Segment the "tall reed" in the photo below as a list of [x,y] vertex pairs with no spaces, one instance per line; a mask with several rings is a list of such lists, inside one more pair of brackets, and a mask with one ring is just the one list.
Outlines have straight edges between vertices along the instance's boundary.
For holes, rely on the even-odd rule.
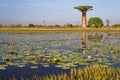
[[120,73],[120,69],[118,69],[110,67],[104,67],[101,65],[97,66],[99,67],[89,66],[84,67],[86,68],[78,68],[80,69],[72,68],[70,74],[70,75],[66,73],[57,75],[52,75],[50,76],[51,75],[43,77],[40,79],[43,80],[41,79],[45,80],[120,80],[120,75],[119,77]]

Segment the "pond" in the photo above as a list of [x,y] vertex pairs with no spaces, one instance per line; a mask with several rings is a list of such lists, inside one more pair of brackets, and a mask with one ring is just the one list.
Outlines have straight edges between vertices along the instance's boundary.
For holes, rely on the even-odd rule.
[[97,66],[101,64],[106,67],[110,66],[112,67],[119,68],[120,66],[120,33],[118,32],[90,32],[70,31],[5,31],[1,31],[0,34],[0,79],[8,79],[14,77],[18,79],[26,77],[29,78],[32,76],[42,76],[52,74],[57,74],[63,72],[68,72],[69,74],[69,70],[74,67],[76,68],[81,67],[81,68],[87,65],[90,65]]

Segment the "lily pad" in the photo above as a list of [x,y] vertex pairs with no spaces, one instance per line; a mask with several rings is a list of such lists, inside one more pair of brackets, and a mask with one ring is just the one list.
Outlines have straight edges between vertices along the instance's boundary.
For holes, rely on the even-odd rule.
[[0,65],[0,70],[5,70],[7,65]]
[[30,68],[34,69],[38,68],[38,66],[31,66]]

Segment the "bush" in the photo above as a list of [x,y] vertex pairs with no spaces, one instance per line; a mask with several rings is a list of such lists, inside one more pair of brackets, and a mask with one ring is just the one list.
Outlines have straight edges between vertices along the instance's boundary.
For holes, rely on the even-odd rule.
[[119,24],[115,24],[111,26],[114,28],[120,28],[120,23]]
[[97,17],[92,17],[94,18],[90,18],[88,22],[88,27],[94,27],[99,28],[103,26],[103,22],[101,18]]
[[28,28],[29,27],[35,27],[35,25],[33,24],[29,24]]
[[3,27],[2,23],[1,25],[0,23],[0,27]]

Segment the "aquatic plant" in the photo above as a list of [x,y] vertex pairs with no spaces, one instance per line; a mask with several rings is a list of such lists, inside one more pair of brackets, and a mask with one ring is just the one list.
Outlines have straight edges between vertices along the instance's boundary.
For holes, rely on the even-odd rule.
[[30,68],[34,69],[39,67],[35,66],[31,66]]
[[0,70],[5,70],[7,65],[2,65],[1,63],[0,68]]
[[[30,78],[26,78],[22,77],[20,78],[24,80],[29,80],[27,79],[32,80],[120,80],[120,75],[119,77],[120,73],[120,68],[106,67],[102,66],[104,65],[99,65],[95,66],[89,65],[91,66],[87,66],[83,68],[74,68],[70,69],[70,73],[61,73],[56,75],[54,74],[50,74],[42,77],[35,75]],[[15,77],[14,78],[14,80],[17,80]],[[12,80],[13,80],[13,79],[9,79]]]

